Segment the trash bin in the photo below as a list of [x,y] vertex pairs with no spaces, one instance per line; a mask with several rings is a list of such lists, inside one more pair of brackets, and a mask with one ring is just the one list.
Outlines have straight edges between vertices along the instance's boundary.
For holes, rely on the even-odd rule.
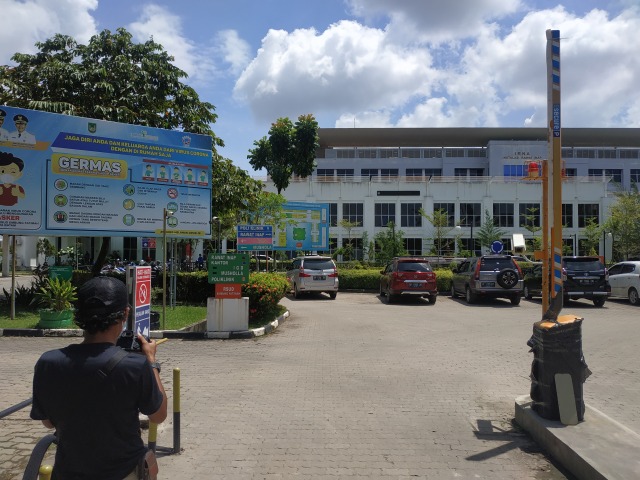
[[571,377],[575,399],[578,421],[583,421],[585,409],[583,394],[583,384],[591,373],[585,362],[582,349],[581,325],[583,318],[571,316],[564,316],[564,321],[559,318],[559,323],[555,323],[543,321],[534,323],[533,334],[527,343],[534,355],[531,371],[531,385],[530,396],[532,400],[532,409],[545,419],[554,420],[560,420],[560,416],[555,381],[555,374],[560,373],[569,373]]
[[150,329],[153,330],[159,330],[160,328],[160,313],[156,311],[151,311],[150,314]]

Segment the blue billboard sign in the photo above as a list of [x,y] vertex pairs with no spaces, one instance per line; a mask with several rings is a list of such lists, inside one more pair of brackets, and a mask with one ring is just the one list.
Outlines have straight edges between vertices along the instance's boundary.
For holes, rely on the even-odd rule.
[[329,236],[330,214],[329,204],[297,202],[288,202],[283,207],[286,218],[286,222],[282,227],[274,229],[273,250],[295,250],[324,251],[329,250]]
[[173,212],[166,220],[168,237],[211,237],[211,174],[212,140],[210,136],[70,116],[4,106],[0,107],[0,160],[0,166],[5,173],[0,180],[0,234],[76,236],[91,232],[95,235],[160,237],[163,233],[164,209]]

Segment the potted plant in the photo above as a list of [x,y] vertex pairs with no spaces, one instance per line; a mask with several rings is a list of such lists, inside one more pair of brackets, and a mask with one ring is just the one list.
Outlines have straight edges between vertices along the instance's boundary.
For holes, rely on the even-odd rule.
[[54,328],[67,328],[72,326],[73,315],[74,311],[72,302],[77,299],[76,292],[76,288],[68,279],[54,278],[48,280],[35,295],[35,301],[44,307],[39,311],[40,315],[39,327],[51,329]]

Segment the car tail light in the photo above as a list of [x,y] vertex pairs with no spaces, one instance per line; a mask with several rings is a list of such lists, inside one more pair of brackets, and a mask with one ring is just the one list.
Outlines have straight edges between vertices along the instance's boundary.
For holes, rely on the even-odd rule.
[[519,266],[518,262],[513,261],[516,267],[518,272],[521,279],[523,278],[523,273],[520,266]]
[[338,277],[338,274],[337,269],[334,268],[331,274],[326,275],[330,278],[334,278]]
[[563,282],[567,280],[567,276],[566,269],[564,268],[562,268],[562,280]]
[[479,280],[480,276],[481,262],[479,261],[477,261],[476,265],[475,272],[474,276],[475,280]]
[[310,277],[312,276],[303,269],[301,269],[299,275],[299,277],[303,277],[302,278],[306,277]]
[[609,274],[608,269],[605,268],[605,281],[609,281]]

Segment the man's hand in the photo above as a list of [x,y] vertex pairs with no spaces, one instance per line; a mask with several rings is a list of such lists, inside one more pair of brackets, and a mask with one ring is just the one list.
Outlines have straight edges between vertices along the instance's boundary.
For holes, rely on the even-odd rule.
[[142,334],[138,333],[137,335],[138,341],[141,347],[141,351],[146,357],[149,362],[152,363],[156,361],[155,357],[157,348],[157,343],[153,340],[148,341]]

